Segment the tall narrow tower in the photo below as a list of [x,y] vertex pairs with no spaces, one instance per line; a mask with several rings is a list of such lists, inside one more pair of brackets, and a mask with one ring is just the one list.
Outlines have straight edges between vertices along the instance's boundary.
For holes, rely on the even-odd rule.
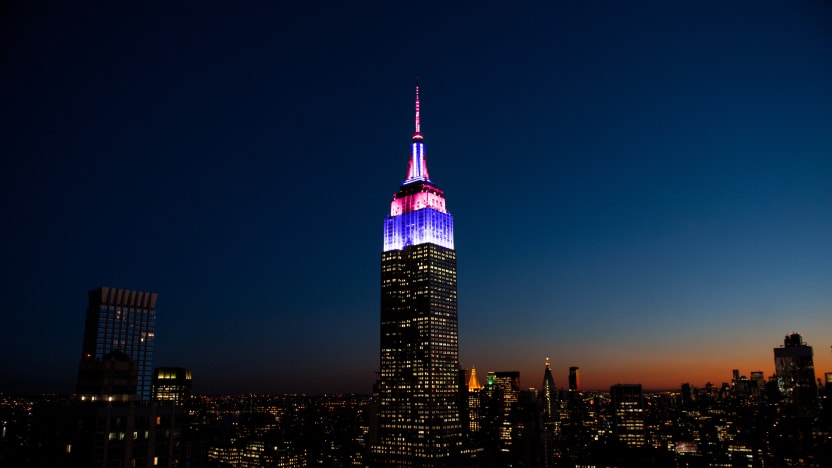
[[378,438],[372,447],[372,461],[375,466],[436,467],[458,465],[456,459],[462,444],[462,427],[459,410],[456,254],[454,250],[452,215],[446,211],[444,193],[429,179],[420,124],[419,86],[417,82],[415,106],[415,131],[412,138],[407,176],[392,199],[389,215],[385,217],[383,251],[381,258],[380,376],[378,383]]
[[542,413],[545,421],[549,421],[554,420],[557,416],[556,412],[558,407],[556,389],[553,376],[550,367],[550,361],[547,356],[545,363],[545,368],[543,381],[540,395],[540,399],[542,404]]

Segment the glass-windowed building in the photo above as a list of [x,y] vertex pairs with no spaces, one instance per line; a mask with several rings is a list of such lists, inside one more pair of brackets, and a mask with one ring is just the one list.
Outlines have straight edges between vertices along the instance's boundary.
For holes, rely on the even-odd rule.
[[400,466],[419,467],[459,466],[458,456],[462,446],[463,431],[459,405],[460,388],[459,378],[456,257],[453,240],[453,217],[446,211],[444,193],[429,180],[422,135],[420,131],[419,90],[416,86],[416,122],[407,177],[393,198],[389,215],[385,218],[381,262],[380,368],[377,389],[378,435],[371,447],[372,465],[394,467]]
[[616,440],[630,447],[643,447],[646,443],[646,436],[644,412],[644,406],[641,384],[618,384],[611,386],[610,391],[613,413],[613,433]]
[[121,353],[134,363],[136,376],[136,394],[143,400],[150,400],[151,390],[153,349],[155,337],[155,324],[157,293],[152,293],[104,287],[89,291],[89,304],[87,309],[83,342],[81,363],[79,367],[78,394],[101,393],[82,386],[82,382],[90,382],[89,369],[96,367],[90,364],[102,360],[116,352]]
[[190,369],[179,367],[161,367],[155,369],[153,379],[153,401],[162,402],[171,402],[177,405],[185,405],[189,400],[191,395],[192,381],[192,375]]

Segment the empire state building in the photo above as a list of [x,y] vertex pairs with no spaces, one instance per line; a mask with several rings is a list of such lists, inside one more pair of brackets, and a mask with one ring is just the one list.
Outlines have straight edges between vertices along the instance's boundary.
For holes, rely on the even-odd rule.
[[460,387],[459,376],[456,259],[453,236],[453,217],[447,212],[444,194],[429,178],[422,135],[420,130],[419,89],[417,83],[415,106],[415,131],[412,138],[407,176],[394,196],[384,223],[384,242],[381,260],[380,369],[377,385],[378,436],[371,446],[373,466],[421,467],[458,466],[463,433],[459,404]]

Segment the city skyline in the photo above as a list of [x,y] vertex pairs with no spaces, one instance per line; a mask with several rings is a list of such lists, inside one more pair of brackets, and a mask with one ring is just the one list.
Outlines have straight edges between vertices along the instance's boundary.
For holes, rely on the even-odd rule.
[[431,174],[451,199],[459,251],[459,347],[461,367],[489,371],[519,371],[523,387],[540,387],[544,358],[549,357],[556,387],[566,387],[569,366],[579,366],[585,390],[639,382],[645,390],[731,381],[731,370],[775,374],[771,349],[793,330],[815,349],[815,375],[832,371],[832,253],[828,233],[832,231],[832,135],[832,31],[832,6],[818,2],[797,5],[717,4],[647,2],[628,7],[614,4],[476,8],[424,6],[424,17],[394,5],[362,10],[344,6],[174,7],[165,13],[121,7],[20,6],[4,19],[3,128],[4,219],[3,306],[11,335],[3,339],[1,392],[72,392],[88,290],[101,286],[159,293],[153,365],[192,368],[194,392],[370,392],[378,365],[379,220],[396,180],[404,178],[401,163],[412,124],[410,94],[416,74],[423,87],[422,118],[430,127]]

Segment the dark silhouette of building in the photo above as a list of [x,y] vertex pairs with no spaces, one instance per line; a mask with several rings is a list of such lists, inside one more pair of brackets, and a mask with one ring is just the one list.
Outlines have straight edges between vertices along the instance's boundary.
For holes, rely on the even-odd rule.
[[806,416],[811,416],[819,410],[817,388],[813,360],[813,349],[804,342],[802,336],[798,333],[791,333],[785,337],[783,347],[774,348],[775,374],[780,389],[786,402],[794,405],[797,409],[799,414]]
[[569,378],[568,383],[569,387],[568,387],[570,391],[580,391],[580,374],[579,367],[573,367],[575,366],[569,368]]
[[371,461],[375,466],[458,466],[463,443],[463,431],[459,405],[460,398],[458,342],[456,256],[453,239],[453,217],[446,211],[444,193],[429,179],[420,124],[419,88],[417,83],[415,130],[412,139],[410,160],[406,179],[393,197],[389,214],[384,221],[384,245],[381,259],[380,374],[377,389],[377,410],[378,432],[372,436]]
[[115,350],[104,355],[101,360],[83,360],[79,365],[77,388],[76,393],[84,400],[128,401],[138,399],[137,391],[138,373],[136,362],[123,352]]
[[100,467],[168,467],[179,466],[183,409],[179,407],[135,400],[127,402],[117,401],[73,399],[69,401],[46,402],[37,406],[31,426],[31,438],[37,441],[38,449],[31,454],[26,466]]
[[82,357],[79,370],[77,393],[85,394],[90,387],[81,387],[90,383],[90,372],[95,372],[94,361],[102,361],[115,350],[126,355],[136,365],[136,394],[143,400],[149,400],[151,395],[152,364],[155,335],[155,323],[157,294],[105,287],[89,290],[89,302],[86,314],[85,329],[82,348]]

